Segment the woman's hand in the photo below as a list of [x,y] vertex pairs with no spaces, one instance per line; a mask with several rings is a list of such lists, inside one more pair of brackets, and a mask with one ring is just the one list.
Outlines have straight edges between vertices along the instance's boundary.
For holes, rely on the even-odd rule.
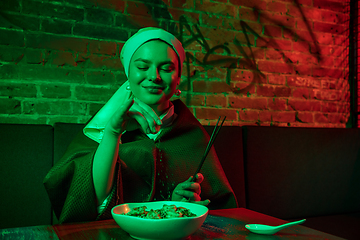
[[117,135],[121,134],[125,130],[131,131],[136,129],[140,128],[146,133],[156,133],[160,128],[161,123],[162,123],[160,119],[157,115],[152,108],[138,100],[129,99],[121,106],[117,110],[110,119],[106,128],[112,132]]
[[187,180],[183,182],[178,184],[174,190],[172,196],[172,201],[187,201],[195,203],[202,205],[208,205],[211,201],[208,199],[204,201],[201,201],[201,197],[200,196],[201,192],[201,188],[200,184],[204,179],[203,175],[199,172],[196,177],[196,181],[195,182],[191,182],[191,181],[193,177],[192,176]]

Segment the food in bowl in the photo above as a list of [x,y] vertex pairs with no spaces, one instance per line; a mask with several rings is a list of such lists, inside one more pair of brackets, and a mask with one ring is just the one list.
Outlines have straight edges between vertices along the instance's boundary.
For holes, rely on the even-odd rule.
[[[173,201],[156,201],[154,202],[127,203],[116,206],[112,209],[112,216],[121,229],[128,233],[132,237],[136,239],[149,240],[165,240],[182,239],[194,233],[198,229],[199,229],[205,220],[208,214],[208,208],[202,205],[187,202]],[[165,205],[175,205],[176,209],[181,207],[187,209],[197,216],[189,217],[178,217],[157,219],[137,217],[126,215],[134,209],[139,207],[151,210],[161,209]]]
[[190,217],[196,217],[196,214],[193,213],[188,209],[184,207],[177,207],[174,205],[170,205],[164,204],[162,208],[160,209],[155,209],[157,210],[152,209],[148,212],[146,206],[142,206],[134,208],[129,212],[127,213],[123,213],[123,214],[128,216],[132,216],[149,219],[165,219],[169,218]]

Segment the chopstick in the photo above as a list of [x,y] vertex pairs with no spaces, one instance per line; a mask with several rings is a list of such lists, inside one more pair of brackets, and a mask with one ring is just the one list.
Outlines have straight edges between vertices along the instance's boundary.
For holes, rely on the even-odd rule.
[[219,117],[215,127],[213,130],[211,137],[209,141],[206,149],[199,165],[198,168],[193,176],[193,177],[191,180],[191,182],[195,182],[194,181],[196,177],[197,173],[199,173],[206,158],[217,136],[226,118],[226,116],[225,116],[221,123],[221,124],[219,127],[218,124],[219,122],[221,117]]

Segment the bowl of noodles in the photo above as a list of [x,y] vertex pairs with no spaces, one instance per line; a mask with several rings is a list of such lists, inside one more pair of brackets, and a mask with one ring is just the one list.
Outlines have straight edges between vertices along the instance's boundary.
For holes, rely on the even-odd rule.
[[115,206],[111,212],[113,217],[117,224],[133,238],[145,240],[176,239],[183,239],[192,234],[202,225],[206,218],[208,213],[208,208],[201,205],[187,202],[169,201],[159,201],[155,202],[127,203]]

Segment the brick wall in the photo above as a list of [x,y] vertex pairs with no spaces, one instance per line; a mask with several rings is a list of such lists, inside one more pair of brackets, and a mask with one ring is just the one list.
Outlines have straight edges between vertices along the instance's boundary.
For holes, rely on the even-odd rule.
[[184,64],[181,88],[183,93],[181,98],[203,124],[214,124],[219,115],[227,115],[226,125],[254,124],[305,127],[344,127],[349,117],[348,52],[348,31],[349,15],[345,10],[348,0],[250,0],[152,0],[148,1],[94,0],[1,0],[0,5],[0,123],[20,123],[51,124],[58,122],[83,123],[104,104],[126,79],[119,58],[120,51],[125,41],[141,27],[152,26],[162,27],[177,36],[186,50],[187,59]]

